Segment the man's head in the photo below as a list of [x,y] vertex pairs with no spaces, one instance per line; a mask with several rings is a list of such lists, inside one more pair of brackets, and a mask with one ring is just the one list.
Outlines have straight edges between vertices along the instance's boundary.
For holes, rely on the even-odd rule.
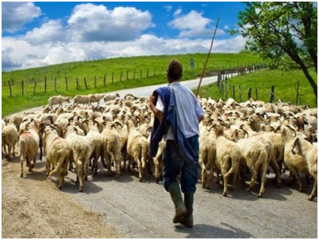
[[167,70],[167,77],[169,82],[172,82],[180,80],[182,76],[182,70],[183,72],[182,65],[178,60],[172,60],[169,64]]

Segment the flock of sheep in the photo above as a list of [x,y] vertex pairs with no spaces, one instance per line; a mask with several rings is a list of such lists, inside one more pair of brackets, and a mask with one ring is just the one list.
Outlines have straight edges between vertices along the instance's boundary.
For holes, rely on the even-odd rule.
[[[21,178],[25,174],[24,169],[25,161],[30,173],[38,160],[43,158],[43,150],[46,157],[46,174],[50,177],[57,175],[59,180],[58,188],[62,189],[67,171],[75,167],[80,192],[84,190],[84,182],[92,169],[92,174],[98,174],[98,160],[102,163],[108,174],[113,174],[112,166],[118,179],[121,175],[121,171],[137,166],[140,183],[143,179],[144,174],[154,168],[154,175],[157,182],[161,180],[161,155],[165,147],[165,141],[160,142],[157,155],[152,160],[148,155],[151,129],[154,117],[148,106],[149,97],[136,97],[131,94],[127,94],[122,98],[117,94],[101,94],[77,95],[72,99],[58,95],[49,98],[48,103],[42,110],[20,114],[16,114],[2,121],[2,153],[9,161],[15,153],[15,148],[18,143],[20,148]],[[201,172],[201,183],[203,188],[210,189],[216,178],[216,183],[223,185],[223,195],[227,196],[228,186],[235,187],[236,182],[249,182],[248,188],[250,192],[258,181],[260,185],[259,198],[265,194],[266,176],[271,169],[276,175],[276,183],[278,187],[282,185],[282,174],[289,174],[289,180],[297,186],[299,191],[304,191],[300,177],[305,177],[308,183],[313,182],[313,189],[307,200],[313,200],[317,195],[317,108],[310,108],[306,106],[298,106],[279,101],[275,104],[251,99],[245,102],[239,103],[230,98],[226,101],[198,97],[201,105],[205,112],[205,118],[200,124],[200,154],[199,165]]]

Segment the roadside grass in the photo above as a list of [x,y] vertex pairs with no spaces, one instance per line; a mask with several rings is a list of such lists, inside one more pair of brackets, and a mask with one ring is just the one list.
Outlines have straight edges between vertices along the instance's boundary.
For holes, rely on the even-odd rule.
[[[271,87],[274,86],[274,98],[273,102],[276,103],[279,99],[283,102],[288,102],[299,105],[306,105],[310,107],[317,107],[317,102],[315,96],[311,87],[307,80],[301,71],[286,72],[279,70],[269,70],[264,69],[259,71],[250,73],[245,75],[242,75],[223,81],[224,90],[221,91],[216,83],[201,87],[199,95],[203,97],[210,97],[215,100],[222,99],[224,100],[231,97],[235,99],[237,102],[246,101],[248,100],[248,92],[251,87],[251,98],[261,100],[266,102],[270,102]],[[299,96],[297,100],[297,82],[299,82]],[[317,76],[315,72],[311,73],[317,83]],[[235,94],[232,93],[235,88]],[[257,94],[255,93],[257,88]]]

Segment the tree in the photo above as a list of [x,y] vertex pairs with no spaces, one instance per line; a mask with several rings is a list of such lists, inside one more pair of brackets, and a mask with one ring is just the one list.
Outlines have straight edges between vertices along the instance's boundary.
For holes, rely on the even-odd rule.
[[293,69],[297,68],[302,70],[313,90],[317,100],[317,84],[310,74],[310,70],[314,69],[317,75],[317,2],[247,2],[245,10],[240,12],[238,17],[240,30],[235,31],[231,31],[232,34],[239,33],[247,40],[245,48],[251,52],[260,54],[264,58],[269,58],[272,62],[272,66],[277,67],[282,64],[285,68]]

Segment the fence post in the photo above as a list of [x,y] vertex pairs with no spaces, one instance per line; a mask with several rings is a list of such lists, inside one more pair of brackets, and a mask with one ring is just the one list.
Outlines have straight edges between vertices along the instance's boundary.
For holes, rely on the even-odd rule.
[[299,81],[297,81],[296,90],[296,105],[298,105],[299,99]]
[[57,92],[56,81],[56,76],[54,79],[55,92]]
[[24,81],[21,82],[22,88],[22,95],[24,95]]
[[[154,75],[153,76],[157,75],[156,74],[156,66],[154,69]],[[186,66],[187,66],[187,65],[186,64]]]
[[78,79],[76,76],[76,84],[77,88],[75,89],[79,90],[79,86]]
[[122,81],[122,72],[121,70],[120,77],[120,81]]
[[106,74],[104,74],[103,84],[104,88],[106,84]]
[[46,94],[47,91],[47,77],[45,75],[44,86],[44,90]]
[[140,71],[140,79],[142,79],[142,68]]
[[256,95],[256,100],[258,100],[258,89],[256,87],[255,91]]
[[242,92],[241,85],[239,85],[239,97],[241,103],[242,101]]
[[86,90],[88,90],[87,84],[86,77],[84,77],[84,82]]
[[114,76],[114,72],[112,72],[112,82],[113,84]]
[[149,68],[147,68],[147,77],[149,77]]
[[68,85],[67,76],[65,76],[65,81],[66,87],[66,91],[68,91]]
[[251,97],[251,88],[249,88],[248,91],[248,101]]
[[274,93],[275,87],[273,86],[271,86],[270,100],[270,103],[272,103],[274,99]]
[[232,93],[232,98],[235,99],[235,86],[233,84]]
[[225,98],[228,99],[228,83],[227,78],[223,81],[225,81],[225,86],[226,94]]
[[12,97],[12,93],[10,81],[8,81],[8,83],[10,94],[11,99]]
[[35,93],[37,82],[35,80],[34,86],[33,95],[35,95]]
[[94,78],[94,88],[96,88],[96,75]]
[[129,76],[129,71],[127,69],[127,79],[125,80],[129,80],[128,74]]

